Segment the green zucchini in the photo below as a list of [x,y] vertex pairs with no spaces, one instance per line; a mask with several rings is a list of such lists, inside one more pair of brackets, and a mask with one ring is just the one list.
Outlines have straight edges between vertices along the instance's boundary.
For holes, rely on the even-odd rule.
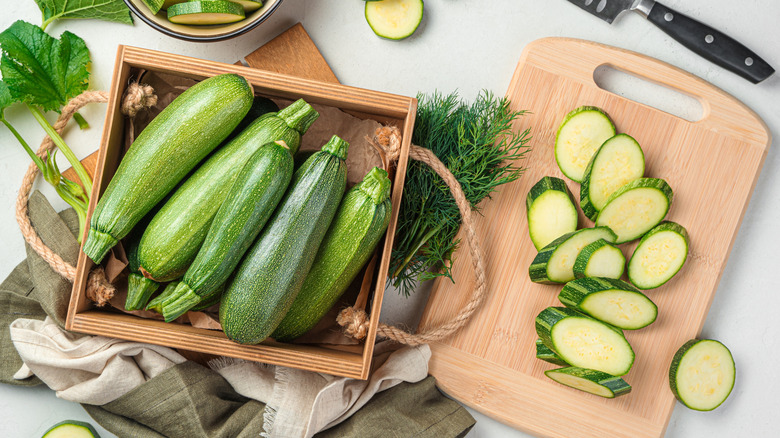
[[601,239],[611,242],[615,241],[615,234],[607,227],[597,227],[595,228],[588,228],[568,233],[556,239],[542,249],[534,259],[529,267],[529,274],[531,281],[542,283],[565,283],[574,279],[573,267],[577,256],[584,247],[591,243]]
[[200,301],[189,310],[194,311],[201,311],[209,308],[220,303],[221,297],[224,292],[225,288],[225,283],[216,288],[206,296],[202,297]]
[[589,162],[594,154],[605,141],[614,136],[616,132],[614,124],[604,111],[594,106],[582,106],[572,111],[565,116],[557,132],[554,149],[556,162],[564,175],[577,182],[582,182]]
[[269,223],[241,262],[222,298],[220,306],[220,322],[228,338],[243,344],[256,344],[267,338],[279,324],[293,303],[313,262],[319,247],[336,212],[346,186],[346,160],[348,143],[335,136],[315,154],[294,175],[291,185]]
[[125,305],[125,309],[130,311],[135,310],[140,310],[144,308],[152,294],[159,288],[160,284],[154,280],[148,279],[142,275],[139,269],[140,265],[138,258],[138,247],[144,228],[137,231],[134,230],[129,239],[127,249],[128,268],[129,272],[128,277],[128,287]]
[[170,281],[182,277],[195,258],[207,234],[213,219],[230,190],[240,170],[256,151],[270,142],[281,140],[287,144],[291,153],[297,152],[300,145],[300,138],[318,116],[315,109],[300,99],[276,114],[268,113],[257,119],[240,134],[210,157],[173,195],[152,220],[143,235],[139,249],[139,258],[143,276],[158,281]]
[[621,376],[628,373],[634,361],[634,352],[620,329],[604,323],[571,309],[562,307],[548,307],[538,314],[535,321],[536,330],[539,337],[547,347],[554,351],[560,358],[572,366],[598,370],[616,376]]
[[567,367],[563,368],[545,371],[545,375],[551,379],[566,386],[606,398],[613,398],[627,394],[631,391],[631,386],[621,378],[601,371],[575,367]]
[[376,246],[384,234],[389,223],[391,211],[390,196],[390,182],[386,171],[375,167],[364,177],[363,181],[351,189],[345,196],[318,251],[312,267],[303,283],[301,290],[289,311],[271,336],[276,340],[287,341],[297,338],[312,328],[330,310],[374,252]]
[[94,262],[99,263],[111,247],[127,235],[138,222],[158,203],[207,155],[226,138],[249,110],[253,99],[252,89],[244,78],[235,74],[224,74],[206,79],[189,88],[172,102],[150,123],[137,138],[122,159],[116,172],[99,200],[91,217],[89,232],[82,249]]
[[251,107],[246,115],[236,127],[226,141],[231,140],[242,132],[251,124],[260,117],[269,113],[277,113],[279,109],[278,105],[270,99],[260,96],[255,96]]
[[233,23],[244,19],[245,15],[244,8],[237,3],[224,0],[192,0],[173,5],[167,9],[167,17],[170,22],[178,24],[201,25],[211,25]]
[[736,375],[735,363],[729,349],[719,341],[706,339],[702,340],[693,339],[681,346],[675,354],[670,365],[669,376],[670,387],[676,398],[688,408],[701,411],[710,411],[721,405],[729,396],[733,388]]
[[662,179],[652,178],[639,178],[627,184],[611,195],[605,206],[599,213],[595,222],[596,226],[607,226],[617,234],[616,244],[624,243],[638,238],[660,223],[666,215],[670,207],[673,196],[672,188]]
[[585,216],[594,221],[599,211],[603,209],[610,195],[626,184],[643,176],[645,169],[645,161],[643,152],[638,142],[628,134],[618,134],[603,143],[590,160],[584,174],[580,194],[580,205]]
[[529,190],[526,200],[528,227],[531,240],[538,251],[557,238],[564,234],[577,230],[578,216],[573,196],[562,179],[554,177],[544,176]]
[[146,306],[144,310],[149,310],[154,311],[162,315],[162,306],[165,300],[171,296],[180,282],[174,281],[165,285],[162,292],[151,300]]
[[545,345],[541,339],[536,339],[536,356],[537,358],[556,365],[565,366],[569,366],[569,364],[559,357],[555,352]]
[[67,420],[56,424],[50,428],[43,434],[42,438],[100,438],[100,436],[91,424],[84,422],[73,420]]
[[664,221],[652,229],[643,236],[631,257],[628,266],[628,277],[635,286],[641,289],[650,289],[658,287],[664,284],[677,274],[684,264],[687,258],[689,246],[689,237],[685,228],[678,224],[670,221]]
[[282,140],[260,147],[249,159],[238,174],[223,203],[219,208],[202,245],[197,255],[173,294],[162,304],[162,312],[167,322],[175,319],[197,304],[216,288],[225,283],[268,220],[282,197],[293,175],[293,159],[287,146]]
[[245,14],[255,11],[260,8],[261,8],[263,4],[261,0],[228,0],[234,3],[241,5],[243,7]]
[[365,16],[366,20],[376,35],[385,38],[393,40],[398,40],[406,38],[412,35],[419,26],[423,18],[424,4],[423,0],[383,0],[379,1],[365,1]]
[[622,252],[619,248],[603,239],[600,239],[587,245],[580,251],[575,260],[573,267],[573,271],[575,278],[593,277],[605,277],[617,279],[621,277],[624,271],[626,260]]
[[567,283],[560,292],[558,298],[566,306],[586,314],[594,318],[619,328],[632,330],[646,327],[656,320],[658,310],[656,305],[636,288],[623,281],[610,278],[580,278]]

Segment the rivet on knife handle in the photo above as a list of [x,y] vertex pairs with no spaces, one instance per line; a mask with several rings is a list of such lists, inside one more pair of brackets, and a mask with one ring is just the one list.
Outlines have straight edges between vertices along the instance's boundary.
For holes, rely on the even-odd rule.
[[752,51],[729,36],[657,2],[647,14],[647,19],[686,47],[714,63],[754,83],[759,83],[773,74],[775,70],[765,61]]

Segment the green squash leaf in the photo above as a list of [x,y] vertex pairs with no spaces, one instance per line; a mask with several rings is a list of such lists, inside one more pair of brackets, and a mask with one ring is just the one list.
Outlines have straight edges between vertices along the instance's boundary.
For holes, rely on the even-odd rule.
[[11,95],[7,85],[2,81],[0,81],[0,119],[4,118],[3,117],[3,111],[8,107],[15,102],[15,101]]
[[35,0],[43,15],[43,22],[41,27],[44,29],[53,21],[59,19],[96,19],[131,24],[133,21],[128,8],[122,0]]
[[90,55],[85,43],[81,38],[69,32],[64,32],[59,40],[50,36],[38,27],[23,21],[17,21],[0,34],[0,47],[2,54],[0,61],[0,71],[13,99],[39,106],[45,110],[59,111],[65,103],[85,90],[88,85]]

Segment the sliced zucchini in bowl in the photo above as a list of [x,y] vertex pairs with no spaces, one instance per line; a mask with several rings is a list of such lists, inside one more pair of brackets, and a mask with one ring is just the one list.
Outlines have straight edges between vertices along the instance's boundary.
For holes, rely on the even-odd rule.
[[573,196],[563,180],[555,177],[545,176],[538,181],[529,191],[526,200],[528,227],[531,240],[538,251],[560,236],[575,231],[578,223],[578,216]]
[[585,246],[578,254],[573,266],[573,271],[575,278],[594,277],[603,277],[619,279],[622,275],[624,271],[626,261],[625,257],[620,249],[604,239],[600,239]]
[[631,386],[621,378],[596,370],[574,367],[563,368],[545,371],[546,376],[555,381],[562,384],[585,392],[607,398],[613,398],[627,394],[631,391]]
[[595,222],[595,226],[608,226],[618,237],[613,243],[619,244],[634,240],[640,237],[657,225],[664,219],[671,205],[673,194],[671,187],[662,179],[654,178],[639,178],[627,184],[611,195],[606,205],[599,213]]
[[576,182],[582,182],[589,162],[594,154],[604,142],[615,135],[616,131],[614,124],[606,113],[599,108],[592,106],[582,106],[572,111],[565,116],[557,132],[555,143],[555,159],[562,173]]
[[241,20],[245,18],[244,8],[240,5],[231,1],[221,0],[196,0],[176,4],[171,6],[167,10],[167,16],[169,21],[177,24],[200,25],[211,25],[233,23]]
[[685,227],[670,221],[664,221],[652,229],[643,236],[631,257],[628,266],[628,277],[635,286],[641,289],[650,289],[659,287],[669,281],[683,266],[687,258],[689,247],[689,237]]
[[393,40],[398,40],[406,38],[412,35],[417,29],[422,21],[424,5],[423,0],[382,0],[378,1],[365,1],[365,14],[366,20],[376,35],[385,38]]
[[669,381],[671,389],[676,398],[688,408],[701,411],[710,411],[721,405],[731,393],[735,381],[736,371],[733,358],[728,348],[718,341],[705,339],[694,339],[687,342],[679,348],[672,360],[669,372]]
[[612,193],[628,183],[643,176],[645,169],[645,161],[643,152],[638,142],[628,134],[618,134],[603,143],[593,156],[586,168],[581,187],[580,196],[580,205],[585,216],[593,220],[604,207]]
[[580,278],[567,283],[559,294],[558,299],[566,306],[581,312],[601,321],[622,329],[634,330],[648,326],[656,320],[658,311],[657,307],[651,300],[630,284],[620,280],[608,278]]
[[56,424],[49,429],[43,434],[42,438],[100,438],[100,436],[91,424],[84,422],[73,420],[67,420]]
[[245,14],[249,13],[261,8],[263,4],[261,0],[228,0],[238,4],[242,6],[244,10]]
[[541,250],[534,259],[529,267],[529,274],[531,281],[541,283],[565,283],[574,279],[573,267],[577,256],[584,247],[591,243],[601,239],[611,242],[615,241],[616,235],[607,227],[588,228],[568,233],[556,239]]

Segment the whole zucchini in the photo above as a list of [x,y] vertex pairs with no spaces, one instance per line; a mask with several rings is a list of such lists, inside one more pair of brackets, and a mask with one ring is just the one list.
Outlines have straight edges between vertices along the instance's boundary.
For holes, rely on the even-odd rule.
[[224,74],[206,79],[191,87],[169,104],[143,131],[133,143],[121,161],[117,170],[98,202],[91,217],[90,229],[82,249],[94,262],[99,263],[111,247],[127,235],[138,222],[192,169],[230,134],[248,111],[253,101],[253,90],[244,78],[235,74]]
[[301,136],[318,117],[318,113],[306,102],[300,99],[278,113],[268,113],[258,118],[240,134],[210,157],[174,194],[153,219],[143,235],[139,248],[141,271],[145,277],[158,281],[170,281],[182,277],[195,258],[219,208],[228,194],[242,167],[256,151],[268,143],[278,140],[284,141],[293,154],[299,149]]
[[205,240],[196,257],[171,297],[163,303],[162,312],[167,322],[173,320],[200,302],[202,298],[219,286],[225,283],[268,220],[287,189],[293,174],[293,159],[287,146],[283,141],[277,141],[261,148],[252,155],[239,173],[236,180],[214,218]]
[[363,181],[351,189],[345,196],[340,205],[337,213],[318,251],[311,269],[305,279],[302,287],[292,306],[271,336],[276,340],[287,341],[297,338],[315,326],[341,296],[370,257],[389,224],[391,210],[390,195],[390,182],[386,171],[375,167],[365,176]]
[[295,173],[291,185],[274,215],[235,272],[233,280],[224,293],[220,304],[220,321],[227,337],[237,342],[245,344],[256,344],[268,337],[278,325],[294,301],[313,262],[319,247],[341,201],[346,185],[346,159],[348,143],[335,136],[316,153]]
[[142,275],[139,269],[138,254],[138,246],[142,234],[142,230],[136,231],[134,230],[128,243],[127,250],[128,267],[129,271],[128,278],[128,286],[125,308],[127,310],[140,310],[144,308],[152,294],[159,288],[160,284],[153,280],[147,278]]

